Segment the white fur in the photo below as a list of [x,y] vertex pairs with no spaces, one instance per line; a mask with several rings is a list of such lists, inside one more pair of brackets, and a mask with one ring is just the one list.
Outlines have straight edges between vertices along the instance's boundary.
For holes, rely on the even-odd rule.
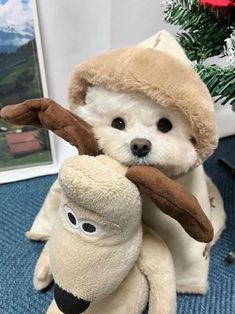
[[[191,141],[192,137],[192,132],[189,123],[184,115],[176,108],[165,109],[159,104],[154,103],[151,99],[140,93],[129,93],[109,91],[101,87],[90,87],[87,92],[86,101],[86,105],[78,108],[76,113],[93,126],[95,135],[98,140],[100,149],[106,154],[126,165],[141,164],[145,164],[154,166],[171,176],[177,176],[186,172],[195,165],[198,159],[197,153]],[[130,142],[136,138],[144,138],[148,140],[153,144],[150,153],[145,157],[138,158],[131,153]],[[156,123],[162,118],[168,118],[174,127],[167,133],[163,133],[157,129]],[[118,117],[124,118],[126,125],[125,131],[116,129],[111,126],[112,121]]]

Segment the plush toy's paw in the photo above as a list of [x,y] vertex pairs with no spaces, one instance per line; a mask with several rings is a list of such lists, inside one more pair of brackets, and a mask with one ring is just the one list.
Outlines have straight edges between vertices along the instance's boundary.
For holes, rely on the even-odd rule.
[[34,276],[33,280],[34,288],[39,291],[44,289],[49,286],[53,279],[52,275],[50,271],[47,267],[43,268],[42,268],[35,270]]
[[44,234],[42,233],[38,233],[30,231],[27,231],[25,234],[26,238],[30,239],[28,240],[37,241],[47,241],[49,238],[49,234],[45,233]]
[[42,290],[46,288],[53,280],[53,279],[49,263],[49,258],[47,244],[46,244],[37,262],[34,273],[33,283],[36,290]]
[[49,286],[53,279],[49,266],[46,264],[40,264],[42,265],[37,265],[35,269],[33,281],[34,287],[37,290],[42,290]]
[[46,313],[47,314],[63,314],[59,309],[56,304],[54,300],[53,300],[48,309]]

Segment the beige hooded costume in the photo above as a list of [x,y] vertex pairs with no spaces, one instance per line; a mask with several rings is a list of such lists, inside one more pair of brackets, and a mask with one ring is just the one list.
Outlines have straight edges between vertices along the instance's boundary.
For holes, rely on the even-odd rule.
[[[70,109],[75,110],[77,106],[84,105],[87,86],[100,86],[113,91],[122,91],[141,92],[165,107],[176,106],[187,118],[191,126],[196,143],[196,150],[198,154],[198,160],[191,171],[176,180],[186,187],[199,201],[207,216],[211,219],[215,233],[213,244],[218,238],[225,226],[225,216],[222,199],[217,189],[204,172],[203,167],[199,165],[209,157],[217,146],[218,138],[215,121],[213,101],[207,88],[192,67],[183,50],[172,35],[165,31],[161,31],[154,36],[146,40],[137,46],[119,49],[108,52],[80,64],[74,71],[71,78],[69,88]],[[159,211],[155,211],[155,205],[146,197],[143,203],[144,220],[146,224],[159,233],[166,242],[173,256],[176,274],[177,290],[183,292],[205,293],[208,285],[207,281],[209,261],[208,254],[208,247],[192,239],[170,218]],[[213,209],[209,201],[213,199]]]

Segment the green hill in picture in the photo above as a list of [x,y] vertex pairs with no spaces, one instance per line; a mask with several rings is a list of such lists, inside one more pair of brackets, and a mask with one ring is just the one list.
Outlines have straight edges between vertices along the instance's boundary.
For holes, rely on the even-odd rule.
[[[14,52],[0,52],[0,109],[6,105],[20,103],[27,99],[43,97],[41,81],[35,39],[33,39],[26,44],[20,47]],[[2,119],[0,119],[0,171],[24,167],[35,166],[45,164],[50,164],[52,161],[48,132],[43,130],[38,130],[31,127],[24,127],[13,125]],[[9,141],[9,134],[13,134],[22,133],[23,137],[30,131],[35,135],[35,141],[38,148],[32,152],[32,149],[28,149],[28,153],[24,146],[25,144],[18,139],[19,144],[11,144]],[[14,145],[22,145],[22,151],[17,154],[14,151]]]
[[27,99],[32,98],[42,97],[42,89],[39,71],[35,39],[33,39],[26,44],[18,48],[15,52],[9,53],[5,52],[0,54],[0,108],[7,104],[19,103]]

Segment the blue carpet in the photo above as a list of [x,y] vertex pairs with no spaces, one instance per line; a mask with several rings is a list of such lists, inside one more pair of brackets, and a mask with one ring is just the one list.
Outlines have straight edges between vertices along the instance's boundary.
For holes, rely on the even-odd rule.
[[[42,248],[41,244],[28,241],[25,237],[24,234],[30,227],[48,191],[56,176],[47,176],[9,184],[0,185],[0,314],[44,314],[52,298],[52,288],[42,294],[34,291],[32,283],[33,270],[37,259]],[[206,169],[209,174],[217,185],[223,196],[228,217],[228,227],[212,251],[211,257],[210,274],[210,287],[207,296],[178,295],[178,314],[228,314],[235,313],[235,264],[229,267],[225,264],[224,259],[230,249],[235,247],[235,180],[228,171],[218,164],[218,157],[225,157],[235,164],[235,137],[232,137],[221,140],[218,150],[206,164]]]

